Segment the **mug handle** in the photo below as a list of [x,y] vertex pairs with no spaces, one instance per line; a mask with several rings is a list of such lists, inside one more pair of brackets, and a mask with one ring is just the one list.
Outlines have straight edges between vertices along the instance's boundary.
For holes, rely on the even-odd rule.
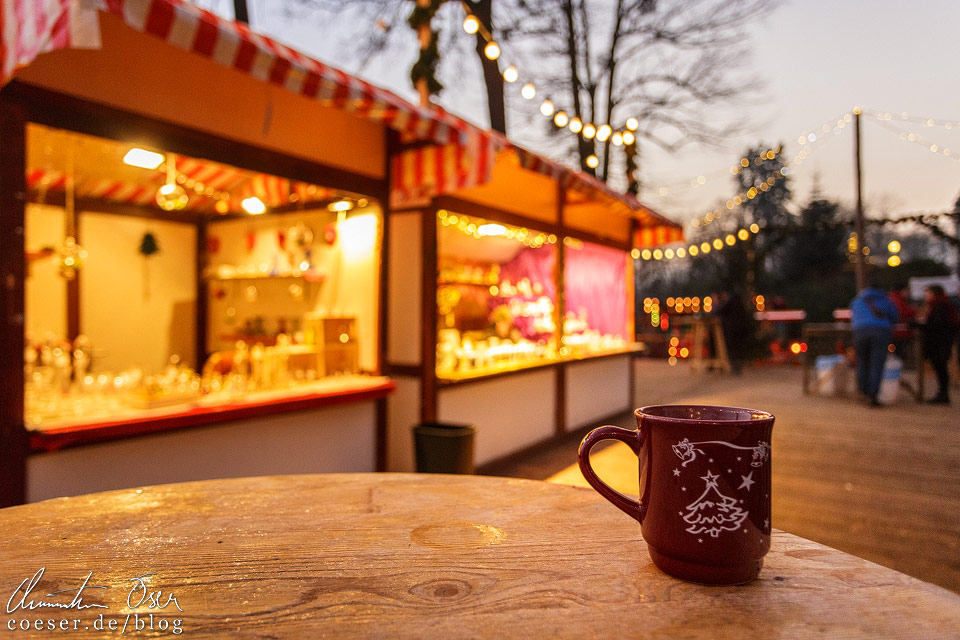
[[640,502],[617,491],[601,480],[591,466],[589,455],[593,446],[603,440],[618,440],[628,445],[639,458],[642,444],[642,437],[639,430],[630,430],[615,426],[608,425],[595,429],[587,434],[580,445],[578,453],[578,461],[579,467],[585,479],[598,493],[635,520],[641,521],[643,506]]

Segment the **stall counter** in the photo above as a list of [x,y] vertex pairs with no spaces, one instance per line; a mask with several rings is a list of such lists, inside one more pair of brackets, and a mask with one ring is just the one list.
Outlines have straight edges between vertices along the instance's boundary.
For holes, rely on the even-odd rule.
[[328,380],[279,398],[277,392],[250,395],[242,400],[214,406],[177,406],[153,410],[145,420],[122,417],[113,420],[65,425],[29,432],[31,452],[27,460],[27,502],[160,482],[179,482],[224,477],[324,472],[375,472],[378,444],[378,402],[394,391],[395,383],[384,377],[357,377],[353,380]]

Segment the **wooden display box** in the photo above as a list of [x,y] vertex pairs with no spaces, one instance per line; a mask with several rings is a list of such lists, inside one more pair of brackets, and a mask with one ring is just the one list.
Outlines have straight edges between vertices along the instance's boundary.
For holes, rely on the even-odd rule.
[[354,317],[324,317],[308,314],[304,320],[304,334],[306,343],[313,346],[323,355],[324,369],[323,375],[350,374],[355,374],[359,372],[359,357],[356,331],[357,323]]

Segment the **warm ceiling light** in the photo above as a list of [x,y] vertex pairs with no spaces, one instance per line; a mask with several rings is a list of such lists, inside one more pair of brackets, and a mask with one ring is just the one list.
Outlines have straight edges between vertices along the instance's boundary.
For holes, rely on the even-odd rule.
[[506,234],[506,227],[500,224],[493,223],[489,223],[478,226],[477,231],[480,236],[501,236]]
[[328,209],[333,212],[345,212],[350,210],[353,208],[353,204],[351,201],[343,199],[344,200],[335,201],[328,205]]
[[154,152],[139,148],[131,148],[125,155],[123,159],[124,163],[131,166],[152,170],[157,169],[164,161],[164,155],[159,153]]
[[503,73],[503,77],[506,82],[511,83],[516,82],[519,76],[519,73],[516,67],[511,65],[505,69]]
[[259,215],[265,213],[266,209],[266,205],[257,197],[249,197],[244,199],[243,198],[241,205],[244,211],[245,211],[251,215]]
[[467,15],[464,20],[462,25],[465,32],[472,35],[476,33],[479,29],[480,24],[478,19],[472,15]]
[[491,60],[495,60],[499,58],[501,52],[500,48],[496,42],[492,41],[485,46],[484,50],[484,54],[487,58]]

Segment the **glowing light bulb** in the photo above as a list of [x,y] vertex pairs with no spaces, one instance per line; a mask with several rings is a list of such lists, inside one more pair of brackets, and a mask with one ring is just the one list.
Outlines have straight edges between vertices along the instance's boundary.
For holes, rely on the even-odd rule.
[[607,124],[603,124],[597,129],[596,138],[601,142],[605,142],[611,136],[612,132],[612,128]]
[[635,141],[635,135],[629,131],[625,131],[622,135],[622,142],[626,145],[632,145]]
[[598,157],[594,154],[590,154],[585,160],[586,164],[589,168],[596,168],[599,163]]
[[611,141],[614,146],[621,146],[623,143],[623,137],[620,132],[616,132],[612,134]]
[[519,73],[517,69],[514,65],[510,65],[505,69],[503,73],[503,77],[506,82],[511,83],[516,82],[519,76]]
[[525,99],[530,100],[534,98],[536,94],[536,89],[533,84],[528,82],[521,87],[521,96]]
[[163,154],[158,153],[138,148],[132,148],[124,155],[123,162],[128,165],[149,170],[155,170],[164,162],[165,158]]
[[583,124],[579,117],[574,117],[570,119],[568,126],[571,132],[575,133],[579,133],[583,128]]
[[487,58],[491,60],[495,60],[499,58],[501,51],[499,46],[496,42],[492,41],[485,46],[484,50],[484,54]]
[[552,115],[554,111],[554,106],[551,100],[547,99],[543,101],[540,107],[541,114],[548,117]]
[[592,139],[596,135],[597,131],[596,127],[592,123],[588,123],[583,126],[582,134],[584,138],[588,139]]
[[259,215],[265,213],[266,207],[264,203],[258,198],[256,196],[245,198],[241,203],[242,208],[250,215]]
[[475,34],[479,29],[480,24],[478,19],[472,15],[467,15],[464,20],[462,24],[464,31],[469,34]]
[[561,110],[556,112],[554,116],[554,121],[555,125],[562,128],[566,126],[569,120],[568,115],[563,111]]
[[635,131],[638,129],[639,123],[638,119],[635,117],[631,117],[626,120],[626,128],[631,131]]

